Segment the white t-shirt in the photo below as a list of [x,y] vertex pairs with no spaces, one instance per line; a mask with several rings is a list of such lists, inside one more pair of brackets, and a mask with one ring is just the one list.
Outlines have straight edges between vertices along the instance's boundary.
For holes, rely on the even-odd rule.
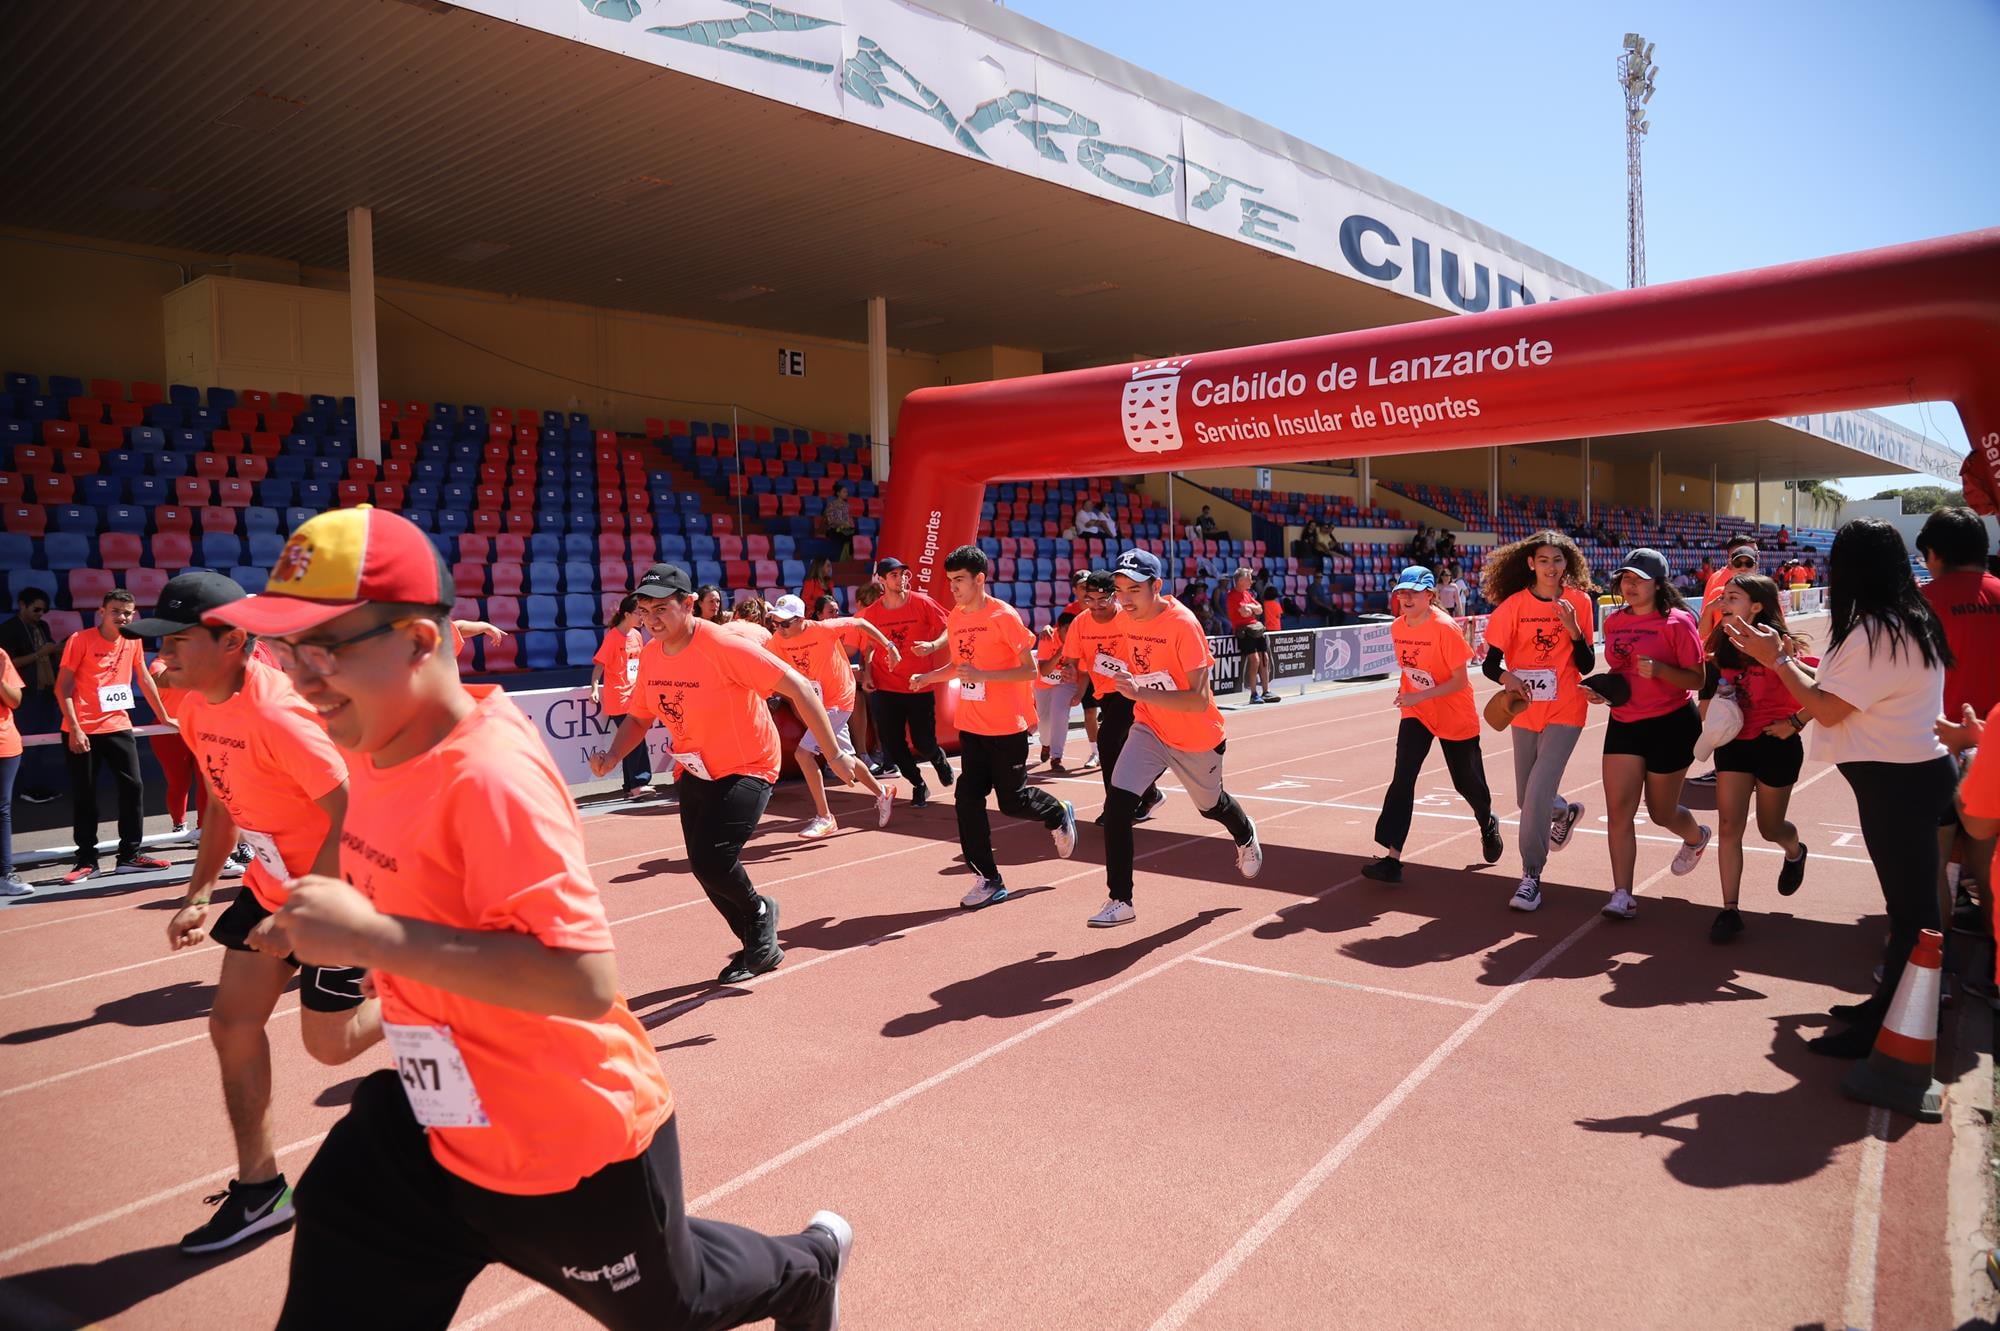
[[1856,624],[1842,643],[1822,659],[1817,678],[1820,688],[1857,708],[1840,723],[1811,725],[1814,758],[1829,763],[1860,761],[1920,764],[1947,754],[1932,730],[1943,709],[1945,670],[1940,666],[1926,666],[1913,645],[1906,643],[1892,653],[1889,633],[1879,630],[1872,648],[1865,625]]

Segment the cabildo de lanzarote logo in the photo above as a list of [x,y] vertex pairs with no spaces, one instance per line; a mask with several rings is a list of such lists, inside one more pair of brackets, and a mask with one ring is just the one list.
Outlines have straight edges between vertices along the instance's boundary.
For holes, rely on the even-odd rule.
[[1135,367],[1123,391],[1122,422],[1124,437],[1129,448],[1138,453],[1164,453],[1178,450],[1184,445],[1178,417],[1177,400],[1182,371],[1192,363],[1188,358],[1143,364]]

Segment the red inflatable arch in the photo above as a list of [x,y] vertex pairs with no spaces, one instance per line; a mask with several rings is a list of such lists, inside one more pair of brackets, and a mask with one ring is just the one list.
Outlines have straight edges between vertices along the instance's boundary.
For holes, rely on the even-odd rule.
[[1150,362],[914,392],[902,405],[880,553],[905,559],[932,594],[943,594],[943,555],[977,537],[985,485],[1006,478],[1075,478],[1574,439],[1921,401],[1954,402],[1975,445],[1963,471],[1975,508],[2000,510],[2000,228],[1914,244],[1735,274],[1498,311]]

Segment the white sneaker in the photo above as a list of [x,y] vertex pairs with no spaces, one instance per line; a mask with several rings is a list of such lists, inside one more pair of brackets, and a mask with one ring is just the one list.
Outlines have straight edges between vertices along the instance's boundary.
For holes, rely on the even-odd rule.
[[1560,851],[1570,843],[1575,826],[1585,812],[1584,804],[1570,801],[1563,810],[1552,813],[1548,838],[1552,850]]
[[808,1231],[818,1229],[833,1240],[836,1253],[831,1289],[824,1304],[810,1314],[807,1320],[797,1324],[808,1331],[839,1331],[839,1287],[854,1244],[853,1228],[845,1218],[834,1212],[823,1210],[813,1214],[806,1227]]
[[877,823],[878,829],[887,827],[891,819],[896,787],[884,785],[882,793],[876,800]]
[[1098,749],[1093,745],[1084,766],[1087,768],[1099,767],[1101,763]]
[[1699,827],[1700,841],[1692,846],[1684,843],[1677,852],[1671,865],[1671,872],[1676,876],[1685,876],[1693,872],[1700,862],[1712,839],[1712,829],[1705,825]]
[[1264,855],[1253,823],[1251,839],[1247,842],[1236,846],[1237,865],[1241,876],[1247,880],[1257,877],[1262,868]]
[[1508,904],[1512,909],[1525,912],[1535,912],[1543,902],[1538,877],[1531,875],[1524,875]]
[[1009,896],[1009,889],[1002,883],[997,880],[989,880],[981,876],[976,876],[974,886],[961,899],[961,907],[968,909],[975,909],[999,902]]
[[1131,903],[1108,899],[1101,908],[1087,920],[1088,927],[1106,928],[1133,922],[1137,914]]
[[247,865],[233,856],[226,858],[221,868],[218,872],[218,877],[224,879],[236,879],[243,878]]
[[811,820],[799,835],[805,839],[821,839],[831,834],[836,828],[837,824],[830,815],[820,815]]
[[199,839],[198,830],[192,830],[185,821],[171,824],[167,834],[168,842],[172,844],[198,845]]
[[15,874],[11,873],[0,878],[0,897],[21,897],[33,895],[36,889]]
[[1056,852],[1060,858],[1069,859],[1074,851],[1076,840],[1076,817],[1074,804],[1069,801],[1062,801],[1063,820],[1061,825],[1051,831]]
[[1637,904],[1634,896],[1628,889],[1616,889],[1608,901],[1602,909],[1601,913],[1609,918],[1632,919],[1637,915]]

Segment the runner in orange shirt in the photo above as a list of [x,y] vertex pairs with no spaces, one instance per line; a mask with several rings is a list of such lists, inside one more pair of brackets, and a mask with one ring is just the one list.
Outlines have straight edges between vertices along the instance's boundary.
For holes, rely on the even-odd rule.
[[[218,1251],[293,1220],[291,1188],[277,1166],[271,1107],[272,1066],[266,1026],[281,995],[296,976],[300,980],[301,1032],[306,1049],[322,1063],[341,1064],[381,1038],[378,1003],[364,998],[360,970],[301,965],[296,958],[253,951],[253,939],[286,899],[286,884],[295,874],[338,872],[340,833],[348,796],[346,764],[316,716],[280,671],[251,658],[252,642],[240,629],[205,627],[202,617],[241,601],[244,589],[224,575],[195,569],[168,581],[152,615],[123,627],[127,638],[158,638],[163,685],[180,693],[175,716],[210,796],[187,896],[166,927],[170,950],[192,947],[211,937],[225,948],[209,1021],[237,1154],[238,1174],[211,1202],[221,1203],[210,1220],[181,1239],[180,1250],[193,1255]],[[254,848],[243,891],[211,924],[211,897],[241,841]]]
[[35,889],[16,874],[12,851],[12,808],[15,780],[19,772],[24,746],[15,716],[26,686],[12,659],[4,650],[0,650],[0,897],[18,897],[32,895]]
[[[806,618],[803,599],[786,594],[773,603],[768,614],[775,631],[764,646],[801,675],[824,704],[840,751],[858,774],[856,781],[874,796],[878,829],[890,822],[894,792],[882,785],[859,759],[848,731],[856,700],[856,683],[847,653],[871,641],[893,666],[898,656],[892,641],[864,619],[837,617],[814,621]],[[808,730],[794,753],[818,814],[799,835],[810,840],[826,837],[836,828],[818,767],[819,742]]]
[[695,590],[686,570],[672,564],[654,564],[635,587],[653,637],[643,651],[629,713],[607,749],[591,756],[592,772],[606,776],[657,719],[667,726],[678,771],[679,811],[691,868],[710,900],[742,945],[718,975],[718,983],[738,984],[781,964],[777,900],[756,892],[740,856],[765,811],[781,765],[781,744],[766,698],[775,694],[790,702],[839,779],[853,782],[860,767],[836,742],[826,711],[809,683],[777,657],[739,636],[697,618]]
[[1361,874],[1377,882],[1401,882],[1401,853],[1413,820],[1416,781],[1435,738],[1441,745],[1453,785],[1471,807],[1480,830],[1484,862],[1496,863],[1504,849],[1499,821],[1493,814],[1479,741],[1479,722],[1468,679],[1470,647],[1457,623],[1436,607],[1435,575],[1425,566],[1406,566],[1391,594],[1400,614],[1390,630],[1402,675],[1394,704],[1403,713],[1397,736],[1394,774],[1374,830],[1374,839],[1387,853],[1362,867]]
[[68,750],[76,850],[74,866],[61,880],[71,886],[99,873],[97,785],[102,772],[109,768],[117,783],[119,804],[116,873],[170,869],[169,862],[144,852],[143,782],[130,710],[135,706],[135,686],[164,724],[173,720],[143,664],[139,643],[120,636],[121,627],[136,617],[136,602],[131,592],[119,588],[105,595],[95,627],[71,635],[64,644],[55,688]]
[[941,784],[950,789],[955,774],[936,738],[936,700],[934,690],[912,686],[914,675],[942,666],[946,610],[928,595],[911,587],[912,573],[903,562],[892,557],[879,560],[875,568],[883,590],[878,601],[859,610],[859,615],[884,632],[899,650],[899,662],[893,667],[875,651],[865,653],[862,689],[875,695],[876,718],[884,754],[910,784],[912,807],[923,808],[929,801],[921,765],[927,761],[935,767]]
[[1264,858],[1255,824],[1223,786],[1224,725],[1209,682],[1214,663],[1207,639],[1191,611],[1162,591],[1163,562],[1149,550],[1127,549],[1114,567],[1117,595],[1123,609],[1123,645],[1117,661],[1102,664],[1119,694],[1133,703],[1134,723],[1116,762],[1105,811],[1105,853],[1109,898],[1087,922],[1092,927],[1111,927],[1132,922],[1137,917],[1132,903],[1135,850],[1132,829],[1147,792],[1168,769],[1174,772],[1203,817],[1222,824],[1235,842],[1237,868],[1245,880],[1257,877]]
[[367,1075],[297,1187],[298,1225],[280,1328],[447,1327],[474,1277],[495,1262],[526,1274],[611,1328],[729,1327],[774,1317],[782,1327],[833,1326],[851,1229],[824,1211],[801,1234],[776,1238],[685,1215],[672,1093],[648,1037],[621,996],[610,927],[588,867],[579,816],[539,735],[503,692],[464,686],[447,650],[451,578],[421,531],[395,513],[358,507],[319,514],[292,533],[266,591],[208,616],[265,636],[352,764],[339,878],[312,873],[296,879],[258,946],[317,964],[366,967],[376,988],[396,1068]]
[[943,667],[915,675],[909,683],[920,690],[956,678],[960,686],[956,716],[961,748],[955,803],[960,846],[976,881],[960,901],[968,910],[996,903],[1011,894],[1003,883],[993,850],[985,796],[993,792],[1002,811],[1012,817],[1038,820],[1051,832],[1058,856],[1068,859],[1075,846],[1075,806],[1026,784],[1030,728],[1033,722],[1034,638],[1014,608],[986,594],[987,556],[974,545],[964,545],[948,553],[944,563],[954,603],[946,624],[949,658]]
[[[631,695],[638,676],[639,656],[645,642],[638,625],[638,597],[628,593],[622,600],[594,659],[590,698],[615,730],[629,712]],[[641,799],[653,793],[649,744],[636,744],[623,760],[624,798]]]
[[[1087,574],[1081,588],[1083,611],[1071,622],[1065,638],[1064,664],[1082,673],[1090,690],[1100,701],[1101,719],[1096,742],[1101,753],[1100,775],[1108,802],[1116,765],[1133,724],[1134,702],[1119,692],[1114,667],[1122,661],[1124,642],[1124,613],[1119,605],[1114,574],[1100,569]],[[1165,797],[1154,784],[1147,792],[1133,821],[1140,822],[1150,819]],[[1094,821],[1102,827],[1106,817],[1101,811]]]
[[1542,904],[1540,880],[1550,854],[1567,847],[1585,807],[1559,793],[1563,774],[1588,718],[1581,680],[1596,668],[1588,560],[1573,540],[1560,532],[1544,530],[1494,552],[1487,561],[1482,594],[1495,606],[1484,631],[1488,649],[1480,669],[1516,700],[1510,731],[1520,821],[1516,832],[1523,873],[1509,906],[1530,913]]

